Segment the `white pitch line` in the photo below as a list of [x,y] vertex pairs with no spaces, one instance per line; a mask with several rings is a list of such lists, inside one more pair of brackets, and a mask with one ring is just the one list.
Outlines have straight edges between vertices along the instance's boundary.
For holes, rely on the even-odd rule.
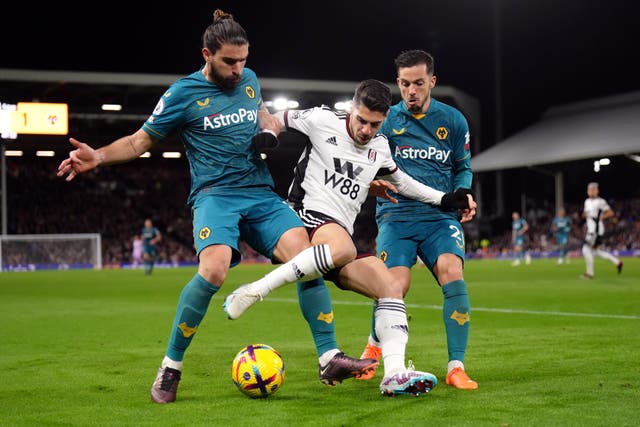
[[[543,311],[529,310],[509,309],[472,307],[472,312],[489,312],[513,314],[549,315],[572,317],[602,318],[615,319],[640,320],[640,316],[636,315],[620,315],[612,314],[590,313],[561,312],[557,311]],[[370,306],[372,306],[372,301],[349,301],[331,300],[334,305]],[[415,304],[406,304],[407,308],[422,309],[428,309],[441,310],[443,306],[439,305]],[[298,299],[284,298],[271,298],[267,297],[265,301],[292,303],[298,303]]]

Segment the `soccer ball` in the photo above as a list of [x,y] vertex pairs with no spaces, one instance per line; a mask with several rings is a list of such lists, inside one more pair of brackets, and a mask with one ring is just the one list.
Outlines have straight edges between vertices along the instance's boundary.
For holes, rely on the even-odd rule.
[[264,398],[273,394],[282,387],[284,381],[285,373],[284,361],[278,351],[266,344],[253,344],[245,347],[238,352],[233,361],[232,366],[232,377],[233,381],[240,391],[251,398]]

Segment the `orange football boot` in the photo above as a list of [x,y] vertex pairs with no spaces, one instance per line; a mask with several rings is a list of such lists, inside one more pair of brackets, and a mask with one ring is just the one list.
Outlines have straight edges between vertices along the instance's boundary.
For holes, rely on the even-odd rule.
[[[374,359],[379,361],[382,355],[382,351],[380,347],[375,346],[369,343],[367,343],[363,352],[359,359]],[[370,380],[374,378],[377,368],[377,367],[355,377],[356,379],[363,380]]]
[[459,389],[468,390],[473,390],[478,389],[478,385],[476,381],[471,380],[462,368],[458,367],[448,373],[446,377],[446,384],[454,387]]

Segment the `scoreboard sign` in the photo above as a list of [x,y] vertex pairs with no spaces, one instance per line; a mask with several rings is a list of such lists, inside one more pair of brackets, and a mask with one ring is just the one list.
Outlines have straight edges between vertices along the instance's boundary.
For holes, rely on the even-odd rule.
[[11,131],[20,134],[62,135],[68,134],[68,105],[65,103],[48,103],[26,102],[18,102],[16,111],[11,112]]

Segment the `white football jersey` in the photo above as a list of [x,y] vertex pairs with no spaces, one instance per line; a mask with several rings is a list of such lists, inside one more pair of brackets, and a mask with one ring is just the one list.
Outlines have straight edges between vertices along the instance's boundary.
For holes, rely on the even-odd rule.
[[607,202],[602,198],[599,197],[595,198],[587,198],[584,203],[584,207],[583,211],[586,218],[587,233],[591,234],[595,233],[601,237],[604,233],[604,225],[601,218],[604,213],[605,212],[611,209]]
[[325,106],[301,110],[292,110],[276,114],[288,129],[294,129],[308,136],[311,143],[303,151],[294,170],[294,177],[288,191],[288,201],[293,208],[297,210],[302,208],[320,212],[336,220],[353,235],[354,223],[368,195],[370,184],[377,176],[391,175],[390,181],[398,186],[404,194],[429,203],[439,204],[443,193],[419,183],[398,169],[392,157],[387,138],[381,134],[377,134],[365,145],[358,144],[352,139],[349,129],[349,114],[334,111]]

